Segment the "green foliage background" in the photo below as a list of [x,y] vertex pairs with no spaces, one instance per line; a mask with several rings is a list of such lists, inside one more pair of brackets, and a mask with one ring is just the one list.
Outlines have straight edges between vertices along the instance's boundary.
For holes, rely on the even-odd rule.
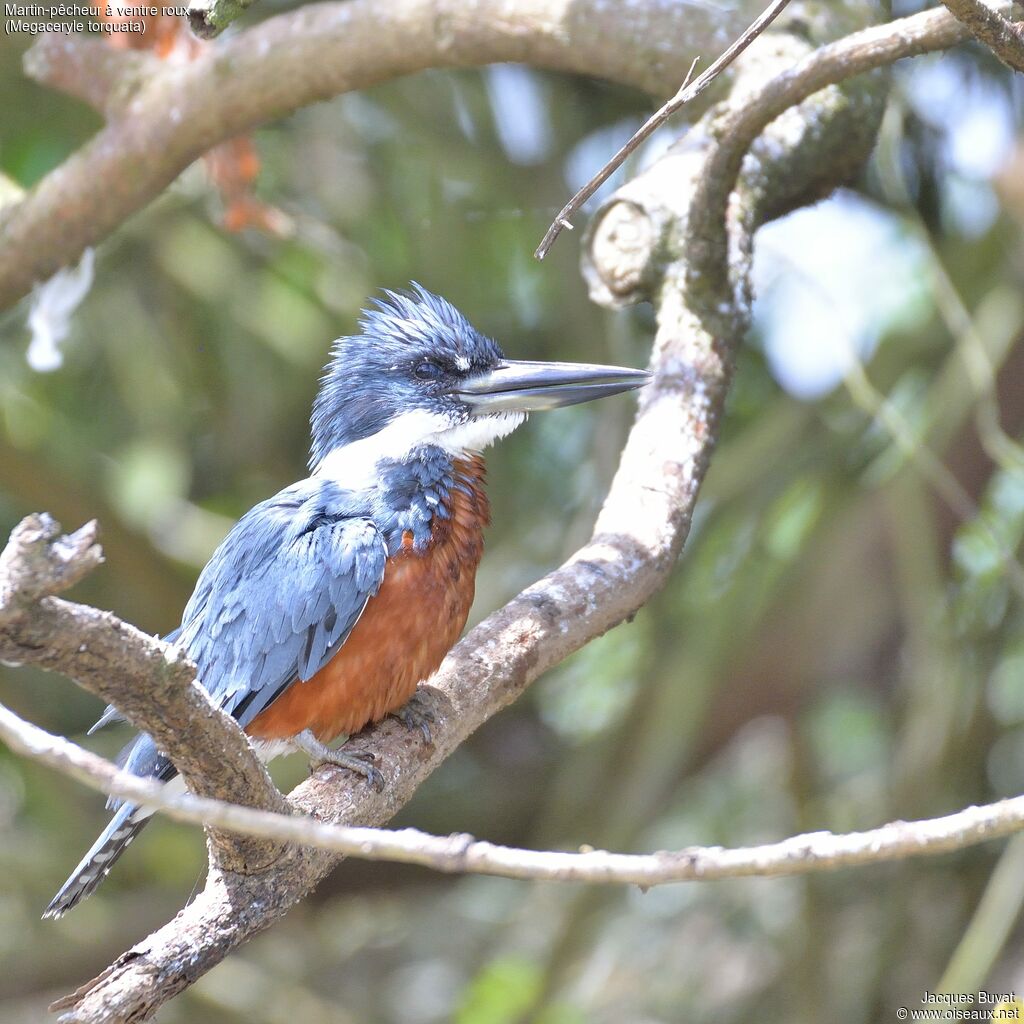
[[[430,781],[396,823],[540,848],[589,845],[629,850],[757,843],[812,829],[847,830],[943,812],[1019,792],[1024,759],[1022,598],[1006,568],[1024,531],[1022,302],[1024,198],[1010,170],[997,182],[967,182],[992,215],[970,231],[948,214],[952,194],[966,185],[944,158],[945,128],[917,116],[900,69],[878,156],[856,190],[891,222],[895,248],[918,254],[920,280],[884,313],[867,370],[813,401],[791,397],[772,377],[758,335],[744,351],[723,437],[686,552],[669,588],[627,624],[583,650],[480,732]],[[653,327],[649,309],[611,316],[589,304],[576,267],[578,236],[564,236],[543,266],[530,253],[571,186],[565,170],[601,160],[650,107],[646,98],[588,81],[525,72],[501,98],[490,72],[429,73],[313,107],[256,134],[264,165],[258,192],[294,219],[294,238],[226,234],[217,225],[218,201],[197,166],[98,250],[96,284],[75,317],[62,369],[43,375],[26,366],[25,306],[0,320],[0,526],[45,508],[70,528],[99,517],[108,563],[75,593],[156,633],[173,628],[204,560],[237,515],[304,472],[309,404],[332,337],[349,331],[366,296],[416,279],[450,298],[515,356],[643,364]],[[937,987],[1006,990],[1021,980],[1018,913],[1024,893],[1024,846],[1020,840],[940,858],[826,875],[626,891],[443,876],[384,864],[347,863],[278,927],[253,942],[161,1012],[161,1021],[459,1023],[882,1021]],[[0,750],[0,1021],[28,1021],[174,912],[201,881],[205,848],[197,831],[162,821],[152,824],[95,898],[56,925],[37,916],[105,820],[100,797]],[[587,534],[631,420],[630,398],[538,417],[488,459],[495,516],[473,616],[479,618],[569,554]],[[0,40],[0,168],[27,185],[68,155],[97,125],[85,109],[20,78],[18,45]],[[46,728],[80,740],[100,708],[64,679],[0,667],[0,699]],[[1024,146],[1022,91],[996,63],[973,49],[940,60],[958,83],[995,88]],[[511,94],[529,100],[514,116],[547,119],[538,158],[517,164],[503,146],[496,117]],[[965,367],[975,340],[999,369],[995,423]],[[276,769],[283,786],[301,779],[305,767],[293,758]],[[112,755],[125,737],[111,733],[88,743]]]

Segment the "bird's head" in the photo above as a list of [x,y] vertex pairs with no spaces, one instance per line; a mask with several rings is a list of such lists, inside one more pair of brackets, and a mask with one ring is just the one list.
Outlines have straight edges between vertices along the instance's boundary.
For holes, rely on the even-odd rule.
[[507,360],[496,342],[477,331],[449,302],[414,283],[410,292],[387,292],[359,319],[361,333],[336,340],[313,409],[310,469],[356,480],[362,472],[369,477],[379,460],[404,460],[424,446],[437,446],[457,455],[481,450],[522,423],[528,412],[570,405],[640,387],[650,378],[646,371],[611,366]]

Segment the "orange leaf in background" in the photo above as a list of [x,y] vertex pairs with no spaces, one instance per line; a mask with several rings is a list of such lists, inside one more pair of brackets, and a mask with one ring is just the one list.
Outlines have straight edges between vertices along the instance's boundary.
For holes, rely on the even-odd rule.
[[258,175],[260,168],[260,159],[250,136],[240,136],[220,144],[208,152],[203,159],[210,177],[225,196],[235,194],[248,188]]
[[[150,50],[159,58],[166,59],[178,51],[190,60],[198,55],[206,44],[194,36],[188,28],[186,19],[170,15],[146,16],[142,18],[129,17],[116,13],[107,16],[105,8],[100,8],[99,20],[116,24],[142,21],[144,28],[143,33],[129,32],[119,32],[105,35],[108,44],[118,49]],[[115,5],[111,10],[118,10]]]
[[[224,207],[220,222],[226,231],[237,232],[247,228],[254,228],[282,237],[291,233],[292,220],[281,211],[257,199],[253,194],[253,187],[260,168],[259,155],[250,136],[241,136],[214,147],[203,156],[208,178],[220,194]],[[199,39],[191,32],[185,18],[162,14],[143,18],[144,29],[142,33],[122,32],[106,35],[108,44],[119,49],[148,50],[161,59],[180,57],[186,60],[193,60],[210,44]],[[102,8],[99,19],[113,23],[141,20],[114,13],[108,16]]]
[[275,236],[283,238],[290,237],[294,232],[294,224],[291,218],[278,208],[249,196],[237,199],[225,208],[221,222],[226,231],[237,232],[247,228],[254,228]]
[[260,169],[260,157],[250,136],[240,136],[219,145],[205,154],[203,158],[209,178],[219,191],[225,207],[222,216],[222,225],[227,231],[236,232],[252,227],[280,237],[290,235],[292,227],[291,219],[280,210],[257,199],[251,191]]

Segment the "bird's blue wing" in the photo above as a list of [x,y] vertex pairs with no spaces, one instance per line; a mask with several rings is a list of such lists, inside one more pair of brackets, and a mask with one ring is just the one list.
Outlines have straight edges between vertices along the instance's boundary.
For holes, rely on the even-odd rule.
[[[198,667],[198,678],[217,703],[245,727],[295,681],[308,679],[327,663],[344,642],[383,580],[387,553],[384,539],[362,505],[333,485],[307,479],[253,508],[231,531],[202,572],[179,628],[165,638],[181,645]],[[146,733],[140,733],[122,750],[117,763],[133,774],[168,780],[176,772]],[[122,801],[112,797],[107,806],[118,808]],[[113,718],[108,709],[98,725]]]
[[200,680],[217,703],[246,726],[295,680],[307,680],[326,664],[344,642],[383,580],[387,553],[384,540],[371,519],[342,490],[314,481],[304,481],[252,509],[234,528],[204,570],[184,616],[178,641],[197,665]]

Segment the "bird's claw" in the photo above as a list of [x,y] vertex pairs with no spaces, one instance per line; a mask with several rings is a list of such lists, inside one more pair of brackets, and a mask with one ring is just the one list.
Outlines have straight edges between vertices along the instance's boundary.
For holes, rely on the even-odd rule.
[[432,744],[432,736],[430,724],[436,720],[436,716],[424,701],[421,693],[417,690],[405,705],[389,714],[402,723],[405,728],[411,731],[418,730],[421,734],[426,744]]
[[332,755],[319,763],[316,768],[325,763],[345,768],[362,776],[375,791],[382,792],[385,787],[385,779],[383,773],[374,765],[375,755],[369,752],[355,753],[346,753],[339,751],[332,751]]
[[308,729],[294,738],[295,745],[308,756],[312,773],[324,765],[332,765],[348,769],[363,777],[372,788],[379,792],[383,790],[385,783],[384,776],[375,765],[376,757],[372,752],[351,753],[330,748],[316,739]]

